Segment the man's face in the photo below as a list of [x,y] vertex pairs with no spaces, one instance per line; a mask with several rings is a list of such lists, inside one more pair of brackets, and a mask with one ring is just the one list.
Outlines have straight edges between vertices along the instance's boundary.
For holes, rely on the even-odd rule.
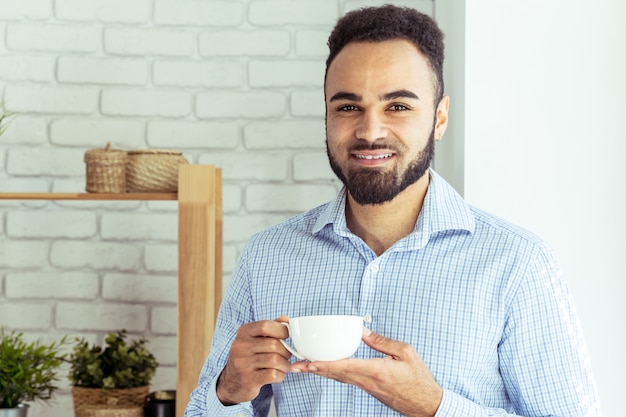
[[[328,69],[325,86],[326,108],[326,144],[331,168],[347,187],[354,200],[360,204],[379,204],[389,201],[424,175],[429,167],[434,151],[434,141],[444,129],[447,118],[447,97],[444,104],[435,108],[433,76],[426,59],[410,42],[402,40],[379,42],[356,42],[348,44],[336,57]],[[442,131],[436,134],[435,126]]]

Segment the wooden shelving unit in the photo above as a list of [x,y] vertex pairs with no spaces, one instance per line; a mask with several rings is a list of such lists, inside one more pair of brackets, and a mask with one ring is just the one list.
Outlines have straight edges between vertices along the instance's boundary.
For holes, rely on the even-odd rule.
[[177,396],[176,417],[182,417],[191,392],[196,386],[200,370],[209,352],[222,292],[222,244],[223,236],[222,185],[221,170],[211,165],[180,165],[178,194],[162,193],[134,193],[112,194],[78,193],[0,193],[0,200],[178,200],[178,280],[177,379],[176,384]]

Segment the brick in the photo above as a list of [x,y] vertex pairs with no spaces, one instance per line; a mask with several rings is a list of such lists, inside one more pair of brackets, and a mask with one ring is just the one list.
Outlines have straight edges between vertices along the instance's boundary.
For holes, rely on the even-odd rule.
[[14,148],[9,150],[7,168],[7,172],[13,175],[22,175],[35,176],[39,175],[56,176],[61,176],[84,175],[85,169],[83,160],[84,156],[84,151],[77,149],[51,148],[49,147],[30,147],[28,148]]
[[48,19],[52,14],[52,0],[0,0],[0,19],[5,20],[39,20]]
[[98,84],[141,85],[148,83],[148,64],[145,59],[139,58],[98,58],[71,56],[60,56],[58,59],[57,72],[58,81],[62,82],[83,84],[87,83]]
[[148,22],[150,15],[151,7],[150,0],[135,0],[131,1],[123,0],[55,0],[55,17],[60,20],[83,21],[91,21],[121,23],[137,23]]
[[336,189],[332,186],[326,185],[304,184],[283,184],[279,185],[257,184],[253,184],[246,187],[246,197],[245,201],[246,207],[249,212],[303,212],[317,206],[330,200],[336,196]]
[[223,211],[227,213],[230,212],[237,212],[241,208],[242,204],[242,190],[240,186],[231,184],[223,184],[222,189]]
[[242,62],[235,61],[219,60],[207,62],[197,62],[183,61],[164,60],[153,62],[153,81],[155,85],[168,86],[214,87],[226,88],[227,87],[238,87],[243,85],[245,76]]
[[133,302],[164,302],[177,303],[177,276],[148,276],[132,274],[106,274],[103,278],[102,295],[103,299]]
[[238,248],[234,245],[224,245],[222,252],[222,267],[224,273],[232,273],[235,267],[239,254]]
[[292,60],[288,61],[252,61],[249,65],[249,82],[252,87],[290,87],[313,86],[322,87],[323,84],[325,64],[320,60]]
[[61,211],[47,212],[46,211],[14,211],[7,213],[7,235],[11,237],[22,238],[87,238],[95,236],[97,232],[97,213],[81,211]]
[[199,164],[213,164],[222,168],[222,175],[225,180],[230,180],[253,179],[261,181],[277,181],[287,179],[289,161],[287,156],[283,155],[264,153],[202,153],[199,158]]
[[285,95],[279,92],[267,91],[249,91],[245,92],[235,91],[213,91],[211,92],[202,92],[197,94],[196,103],[196,115],[202,119],[231,118],[247,118],[254,119],[276,117],[283,115],[286,110],[287,99]]
[[177,311],[176,307],[154,307],[151,311],[151,332],[158,335],[175,335],[177,330]]
[[338,8],[336,2],[332,1],[315,1],[301,0],[297,1],[291,0],[251,0],[249,7],[248,19],[252,24],[259,25],[333,25],[338,17]]
[[240,2],[226,1],[219,1],[213,0],[209,2],[205,1],[193,0],[180,1],[178,0],[156,0],[154,6],[154,23],[162,25],[195,26],[239,26],[243,20],[244,10],[244,6]]
[[147,270],[157,272],[172,272],[176,273],[178,269],[178,248],[176,244],[154,244],[145,246],[145,252],[144,263]]
[[[40,179],[34,178],[19,178],[11,177],[2,179],[1,185],[2,189],[2,192],[49,192],[47,179],[41,178]],[[38,201],[0,200],[0,206],[19,206],[42,207],[49,203],[43,201]]]
[[221,30],[203,32],[199,35],[198,44],[200,55],[208,57],[221,56],[285,56],[289,51],[291,46],[290,33],[285,30]]
[[270,213],[260,214],[257,213],[253,214],[246,214],[224,215],[224,242],[228,243],[239,242],[245,242],[254,234],[291,216],[292,213],[279,215]]
[[0,268],[4,269],[19,268],[41,268],[48,265],[48,259],[49,243],[40,241],[12,241],[0,240]]
[[301,120],[280,120],[276,121],[262,121],[252,122],[246,125],[244,129],[244,144],[247,149],[290,149],[313,148],[324,148],[324,143],[325,131],[323,121]]
[[105,52],[112,54],[133,55],[187,56],[192,56],[195,50],[195,38],[193,33],[187,31],[170,29],[154,28],[107,28],[104,32],[104,44]]
[[[153,200],[151,201],[146,201],[145,203],[150,211],[157,211],[174,213],[178,213],[178,202],[175,200]],[[170,147],[172,144],[170,141]]]
[[97,87],[81,86],[57,86],[35,85],[20,85],[14,84],[7,86],[5,93],[5,101],[10,102],[12,110],[18,113],[38,113],[61,114],[89,114],[93,113],[97,110],[99,91]]
[[326,30],[298,30],[296,33],[295,44],[296,54],[299,56],[317,56],[324,57],[324,62],[329,52],[327,43],[330,32]]
[[148,314],[146,306],[133,304],[115,303],[71,302],[58,302],[56,310],[56,327],[60,329],[79,330],[85,330],[116,331],[121,329],[125,329],[130,332],[139,332],[147,330]]
[[49,328],[52,322],[52,309],[49,304],[42,302],[33,302],[31,303],[21,302],[19,303],[0,303],[0,327],[4,327],[18,329],[45,329]]
[[113,240],[164,240],[177,241],[177,229],[178,219],[175,213],[162,214],[152,213],[126,213],[106,212],[101,215],[101,234],[104,239]]
[[59,145],[78,146],[86,148],[102,148],[107,142],[111,142],[113,148],[137,148],[144,144],[144,123],[138,120],[116,119],[66,118],[61,118],[52,121],[50,125],[50,139],[51,143]]
[[102,113],[109,115],[142,116],[150,116],[179,117],[188,115],[191,111],[191,97],[189,93],[180,91],[120,89],[106,89],[102,91],[101,108]]
[[98,275],[94,273],[70,272],[65,271],[61,272],[34,272],[12,273],[8,274],[6,278],[6,296],[11,299],[26,298],[42,298],[46,299],[55,298],[80,299],[93,299],[98,295],[99,287]]
[[306,117],[310,116],[323,118],[325,115],[325,103],[323,89],[312,91],[296,90],[291,93],[290,108],[290,112],[293,116]]
[[4,55],[0,56],[0,79],[12,81],[23,81],[50,82],[54,80],[55,64],[55,58],[51,56],[21,55]]
[[78,26],[74,25],[21,23],[8,25],[7,29],[6,42],[9,49],[51,52],[94,52],[99,49],[100,41],[100,29],[92,26]]
[[164,148],[175,147],[176,149],[187,148],[212,149],[231,149],[236,148],[239,143],[239,125],[235,122],[227,122],[177,121],[155,120],[147,123],[147,141],[149,145],[159,148]]
[[156,371],[155,377],[153,379],[151,383],[151,388],[155,390],[161,389],[162,390],[174,390],[176,386],[176,382],[177,376],[176,371],[176,367],[172,366],[159,366]]
[[10,128],[6,130],[2,137],[2,141],[6,141],[7,145],[13,143],[22,145],[27,144],[39,145],[47,142],[48,137],[47,128],[47,119],[37,116],[19,115],[15,116],[11,121]]
[[175,366],[177,362],[177,338],[174,336],[154,336],[146,339],[148,340],[147,348],[153,353],[159,363],[159,369],[166,366]]
[[299,153],[293,156],[293,180],[299,181],[338,180],[330,167],[327,156],[325,152],[309,152],[305,153]]
[[91,268],[105,270],[131,271],[136,270],[140,267],[140,250],[134,245],[122,243],[83,241],[64,241],[53,241],[50,251],[50,263],[54,266],[60,268]]

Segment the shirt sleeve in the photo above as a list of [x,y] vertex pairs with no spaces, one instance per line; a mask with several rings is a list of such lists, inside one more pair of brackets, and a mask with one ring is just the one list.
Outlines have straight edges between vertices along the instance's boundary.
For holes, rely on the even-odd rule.
[[499,346],[499,366],[506,390],[512,404],[512,410],[486,408],[450,391],[444,391],[444,396],[436,417],[458,416],[506,416],[511,415],[529,417],[558,416],[577,417],[598,417],[602,416],[596,389],[582,332],[570,293],[554,254],[543,246],[529,264],[526,273],[517,287],[511,289],[503,336]]

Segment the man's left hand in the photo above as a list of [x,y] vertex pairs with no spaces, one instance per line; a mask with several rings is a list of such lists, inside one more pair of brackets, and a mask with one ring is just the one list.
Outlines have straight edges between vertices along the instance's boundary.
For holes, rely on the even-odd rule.
[[439,407],[443,394],[443,389],[438,385],[427,366],[416,351],[411,345],[390,339],[365,329],[362,341],[373,349],[388,355],[384,358],[366,359],[348,359],[329,362],[309,362],[303,361],[292,364],[291,372],[304,372],[311,373],[359,387],[389,407],[407,416],[424,417],[433,417]]

